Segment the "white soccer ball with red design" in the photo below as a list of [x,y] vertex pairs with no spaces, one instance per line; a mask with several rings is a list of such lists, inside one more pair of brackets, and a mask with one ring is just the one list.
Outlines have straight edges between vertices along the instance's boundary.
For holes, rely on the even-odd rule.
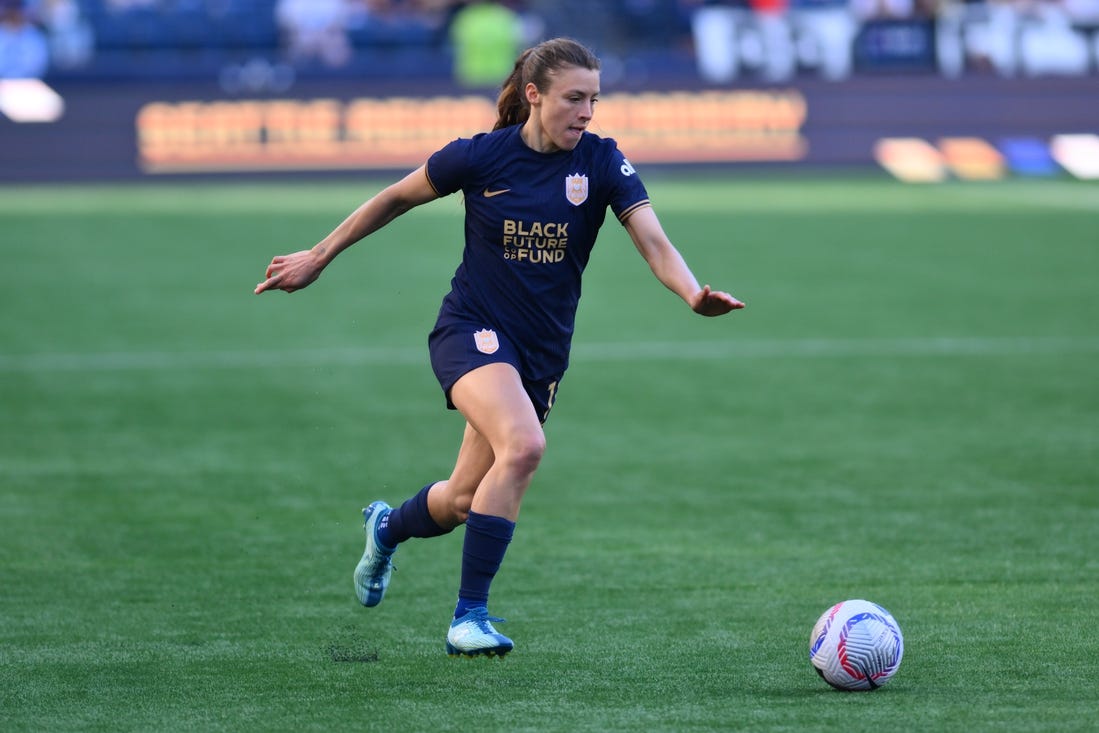
[[903,656],[903,638],[899,625],[886,609],[869,601],[856,599],[840,602],[821,615],[812,630],[809,647],[810,662],[824,680],[838,690],[873,690],[883,685],[897,672]]

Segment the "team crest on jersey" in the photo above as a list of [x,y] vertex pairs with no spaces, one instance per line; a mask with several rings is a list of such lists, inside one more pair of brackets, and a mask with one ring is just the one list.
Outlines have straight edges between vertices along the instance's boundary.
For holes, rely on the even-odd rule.
[[494,330],[488,329],[483,329],[474,333],[474,339],[477,350],[485,354],[494,354],[499,348],[499,343],[497,335]]
[[589,189],[587,176],[578,173],[566,176],[565,186],[566,196],[569,202],[575,206],[579,206],[587,200]]

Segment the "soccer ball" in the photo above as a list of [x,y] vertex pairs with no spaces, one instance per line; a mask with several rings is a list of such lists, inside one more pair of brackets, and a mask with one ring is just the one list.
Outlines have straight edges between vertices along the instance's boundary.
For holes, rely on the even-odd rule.
[[809,650],[810,662],[823,679],[837,690],[874,690],[886,683],[897,672],[903,656],[903,637],[899,626],[891,614],[880,606],[865,600],[846,600],[835,605],[822,614],[814,626],[810,637]]

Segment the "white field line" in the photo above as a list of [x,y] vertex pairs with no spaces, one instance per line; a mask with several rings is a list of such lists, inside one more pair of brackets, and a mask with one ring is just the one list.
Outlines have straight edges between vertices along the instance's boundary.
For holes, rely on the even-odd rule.
[[[746,178],[727,181],[651,176],[647,184],[658,212],[773,214],[807,216],[889,211],[920,213],[937,212],[1099,211],[1099,186],[1073,181],[1008,181],[935,186],[914,186],[885,181],[816,182],[756,181]],[[360,183],[312,185],[292,184],[214,184],[203,187],[167,184],[139,187],[128,184],[99,186],[61,185],[38,188],[0,186],[0,216],[48,214],[53,217],[94,214],[120,218],[134,213],[176,215],[201,211],[205,215],[234,214],[325,214],[343,217],[389,182],[369,178]],[[459,196],[437,200],[417,209],[416,217],[428,214],[457,218],[464,215]]]
[[[811,358],[1061,355],[1099,354],[1099,338],[1025,337],[927,337],[886,339],[746,339],[721,341],[663,342],[657,341],[586,343],[576,342],[572,354],[572,362],[623,362]],[[78,353],[0,354],[0,373],[25,373],[95,371],[153,371],[209,369],[255,369],[348,366],[407,366],[427,363],[427,345],[420,347],[371,348],[325,348],[297,350],[181,351]]]

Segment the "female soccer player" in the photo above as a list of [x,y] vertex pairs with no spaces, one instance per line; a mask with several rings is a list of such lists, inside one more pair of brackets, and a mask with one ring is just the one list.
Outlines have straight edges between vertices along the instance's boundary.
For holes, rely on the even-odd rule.
[[426,164],[368,200],[312,249],[274,257],[255,293],[276,289],[291,292],[308,286],[340,252],[416,206],[461,190],[465,200],[465,248],[429,339],[430,361],[450,407],[467,420],[458,456],[450,477],[427,485],[397,508],[377,500],[364,509],[366,549],[353,575],[357,597],[366,607],[380,604],[390,581],[393,553],[406,539],[439,536],[465,524],[458,603],[445,642],[450,655],[505,655],[514,643],[495,629],[487,610],[489,589],[512,537],[523,498],[546,448],[543,428],[567,367],[582,274],[609,205],[658,279],[702,316],[719,316],[745,305],[727,293],[702,288],[660,225],[637,173],[612,140],[587,132],[600,90],[599,61],[589,49],[569,39],[553,39],[522,52],[498,97],[498,119],[492,132],[453,141],[429,157]]

